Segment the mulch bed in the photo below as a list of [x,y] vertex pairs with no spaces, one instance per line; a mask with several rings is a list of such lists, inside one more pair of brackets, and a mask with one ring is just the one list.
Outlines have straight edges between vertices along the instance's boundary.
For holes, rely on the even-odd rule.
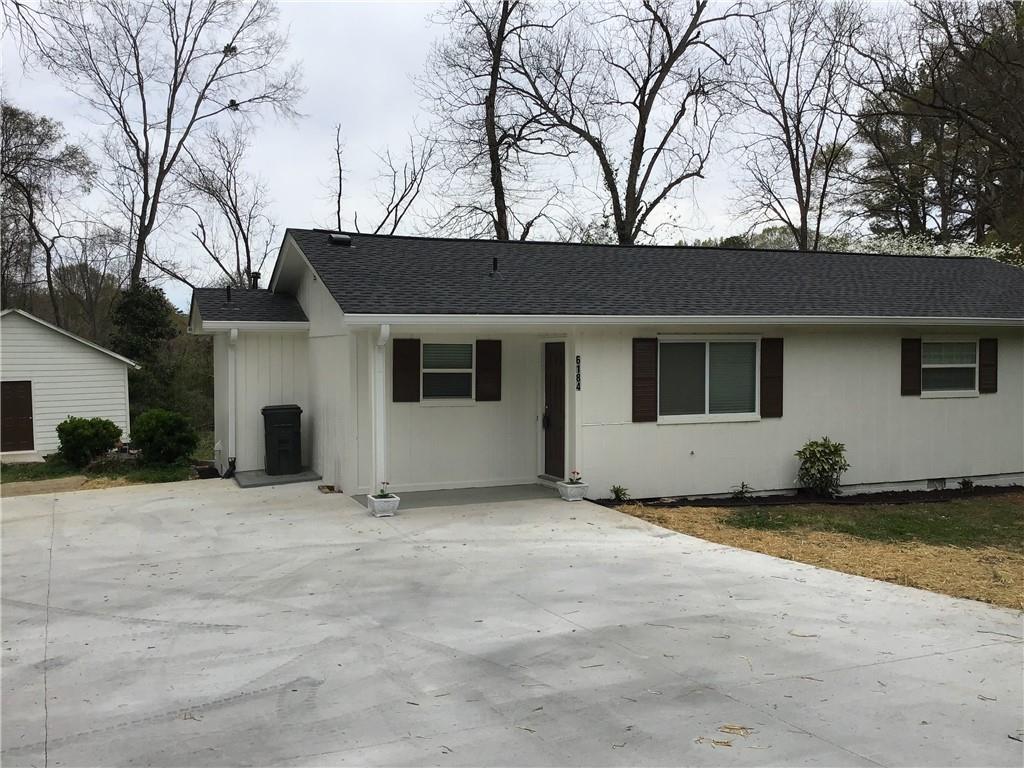
[[801,492],[789,495],[753,496],[744,498],[724,497],[715,498],[705,497],[692,498],[686,497],[660,497],[640,499],[629,499],[627,503],[608,498],[596,500],[597,504],[618,509],[624,503],[637,504],[657,508],[692,507],[725,508],[759,506],[785,506],[815,504],[845,505],[852,506],[870,504],[908,504],[942,502],[973,497],[996,496],[1021,492],[1021,486],[976,486],[970,490],[955,488],[926,491],[893,491],[844,495],[837,498],[829,498]]

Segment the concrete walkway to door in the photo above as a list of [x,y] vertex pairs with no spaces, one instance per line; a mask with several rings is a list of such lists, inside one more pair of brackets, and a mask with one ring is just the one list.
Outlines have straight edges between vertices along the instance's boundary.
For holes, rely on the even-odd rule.
[[1022,759],[1021,621],[1014,612],[802,565],[688,538],[594,505],[542,499],[423,508],[376,520],[348,496],[318,493],[314,484],[242,490],[229,481],[205,481],[3,499],[3,654],[2,758],[4,765],[342,765],[933,765],[1020,766]]

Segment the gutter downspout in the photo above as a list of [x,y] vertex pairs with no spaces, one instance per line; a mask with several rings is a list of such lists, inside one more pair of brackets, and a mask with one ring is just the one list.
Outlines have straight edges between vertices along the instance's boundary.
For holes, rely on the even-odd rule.
[[234,477],[236,462],[236,426],[237,418],[236,414],[237,396],[237,352],[238,328],[232,328],[228,335],[228,427],[227,446],[228,466],[222,477],[229,478]]
[[386,395],[386,351],[390,336],[390,324],[382,324],[379,328],[373,351],[372,413],[373,423],[373,487],[370,492],[375,493],[380,482],[388,481],[388,461]]

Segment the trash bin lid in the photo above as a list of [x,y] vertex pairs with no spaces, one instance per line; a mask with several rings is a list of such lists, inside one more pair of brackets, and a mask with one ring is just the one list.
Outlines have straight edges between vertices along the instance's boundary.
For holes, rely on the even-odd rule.
[[302,413],[301,407],[296,404],[287,404],[283,405],[273,405],[265,406],[261,409],[261,413],[266,414],[266,413],[285,412],[295,412]]

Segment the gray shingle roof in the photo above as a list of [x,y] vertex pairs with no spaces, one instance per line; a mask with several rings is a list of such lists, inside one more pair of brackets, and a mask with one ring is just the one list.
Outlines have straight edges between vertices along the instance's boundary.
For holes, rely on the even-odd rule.
[[203,321],[227,321],[250,322],[254,321],[275,322],[306,322],[307,318],[298,302],[294,297],[265,290],[244,290],[232,289],[229,302],[225,288],[198,288],[193,291],[193,301],[197,304]]
[[[363,235],[351,232],[351,246],[332,245],[325,231],[290,229],[290,233],[342,309],[347,313],[689,316],[834,316],[1024,318],[1024,270],[987,259],[916,257],[679,247],[607,246],[536,242],[508,242]],[[493,257],[499,258],[499,276],[490,276]]]

